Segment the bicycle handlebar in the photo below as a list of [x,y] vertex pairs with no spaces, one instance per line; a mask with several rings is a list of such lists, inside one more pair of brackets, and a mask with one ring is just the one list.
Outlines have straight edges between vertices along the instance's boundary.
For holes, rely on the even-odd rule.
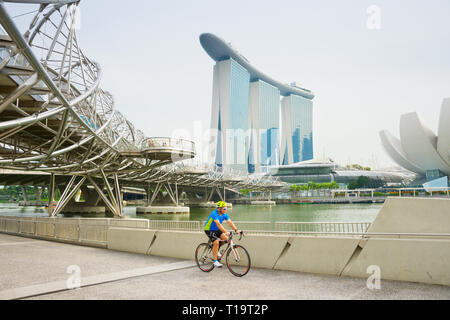
[[[231,240],[234,234],[239,234],[233,231],[230,231],[230,236],[229,240]],[[244,234],[244,232],[245,231],[241,230],[239,241],[241,240]]]

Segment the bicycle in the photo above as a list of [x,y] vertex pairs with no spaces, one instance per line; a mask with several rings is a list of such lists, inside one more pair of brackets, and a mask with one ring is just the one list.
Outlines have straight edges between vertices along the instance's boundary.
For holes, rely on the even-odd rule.
[[[226,260],[226,264],[230,272],[237,277],[244,277],[249,271],[251,266],[251,262],[249,253],[243,246],[234,244],[232,240],[234,232],[231,232],[229,238],[227,247],[223,250],[218,249],[222,256],[218,260],[219,262],[225,256]],[[212,252],[213,244],[211,239],[206,243],[199,244],[195,252],[195,259],[198,266],[203,272],[211,272],[214,268]],[[243,234],[241,231],[239,242],[242,238]]]

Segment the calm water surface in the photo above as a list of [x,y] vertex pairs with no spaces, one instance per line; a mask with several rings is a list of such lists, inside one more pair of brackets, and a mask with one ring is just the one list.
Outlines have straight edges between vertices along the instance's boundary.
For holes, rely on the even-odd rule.
[[[321,205],[317,204],[295,204],[293,205],[279,205],[270,207],[243,205],[236,205],[228,212],[232,220],[237,221],[262,221],[281,222],[285,221],[294,222],[343,222],[347,221],[358,222],[373,222],[383,204],[325,204]],[[196,220],[205,221],[213,209],[197,208],[191,208],[190,214],[156,214],[136,215],[136,211],[135,207],[124,207],[125,215],[134,218],[138,218],[158,220]],[[0,215],[5,216],[29,216],[27,217],[39,216],[46,217],[47,215],[45,208],[19,207],[15,204],[0,204]],[[104,215],[81,214],[79,215],[61,215],[68,217],[104,217]]]

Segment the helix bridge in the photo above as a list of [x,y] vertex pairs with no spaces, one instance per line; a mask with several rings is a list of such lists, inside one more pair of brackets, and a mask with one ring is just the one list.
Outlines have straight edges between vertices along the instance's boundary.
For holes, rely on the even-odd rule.
[[[0,1],[0,166],[6,173],[0,180],[3,184],[12,183],[17,176],[27,173],[26,183],[30,185],[42,185],[48,187],[49,201],[48,212],[50,216],[57,216],[77,194],[88,186],[96,191],[104,205],[117,217],[123,217],[123,206],[120,191],[121,186],[139,187],[155,193],[164,188],[174,200],[178,195],[173,190],[204,189],[208,192],[245,189],[267,191],[282,187],[283,183],[264,175],[241,175],[231,172],[221,172],[215,168],[185,164],[196,155],[194,142],[182,139],[147,137],[119,112],[115,105],[113,95],[101,87],[102,71],[101,65],[85,55],[79,44],[76,29],[79,0],[21,0],[15,1]],[[10,6],[21,6],[23,14],[12,16]],[[60,188],[61,197],[58,201],[54,201],[56,188]]]

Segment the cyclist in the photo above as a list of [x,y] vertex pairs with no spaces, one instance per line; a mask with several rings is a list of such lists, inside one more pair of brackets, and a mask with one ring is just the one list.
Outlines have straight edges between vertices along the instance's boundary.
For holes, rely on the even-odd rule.
[[[222,222],[225,220],[235,232],[240,233],[240,232],[231,220],[226,212],[227,210],[226,203],[223,201],[219,201],[216,205],[217,208],[210,215],[205,223],[204,228],[206,235],[210,238],[213,243],[213,248],[212,250],[214,262],[214,266],[219,267],[219,268],[223,266],[217,259],[221,257],[219,250],[220,245],[227,241],[230,234],[222,225]],[[222,242],[219,240],[223,240]]]

